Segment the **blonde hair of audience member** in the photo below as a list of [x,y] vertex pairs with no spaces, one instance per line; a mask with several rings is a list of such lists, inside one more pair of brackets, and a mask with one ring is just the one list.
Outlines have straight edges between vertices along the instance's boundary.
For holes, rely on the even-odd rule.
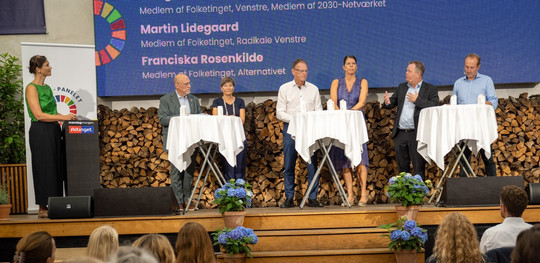
[[450,213],[444,218],[437,231],[432,257],[435,257],[437,263],[453,263],[457,262],[464,263],[475,263],[484,262],[484,259],[480,251],[477,233],[473,225],[466,216],[460,213]]
[[119,263],[158,263],[158,260],[149,252],[145,249],[136,247],[128,246],[123,246],[118,249],[118,251],[116,255],[116,259],[112,262]]
[[174,263],[175,259],[174,251],[168,239],[164,236],[160,234],[147,234],[137,239],[132,245],[132,246],[146,249],[154,255],[158,259],[160,263]]
[[177,263],[202,263],[215,262],[213,247],[207,231],[201,224],[194,222],[189,222],[180,229],[176,243]]
[[532,263],[537,262],[540,257],[540,251],[538,247],[540,243],[540,224],[537,224],[529,229],[523,231],[518,235],[516,245],[513,250],[511,256],[511,263]]
[[91,257],[87,256],[82,256],[80,257],[63,261],[63,263],[103,263],[104,261]]
[[95,229],[91,234],[88,243],[86,254],[88,256],[105,261],[106,261],[115,255],[118,250],[119,246],[118,235],[117,231],[112,226],[105,225]]
[[51,263],[55,261],[55,252],[56,248],[54,239],[48,232],[42,231],[38,231],[30,234],[20,239],[16,246],[16,250],[13,261],[15,263],[22,263],[26,262],[37,263]]

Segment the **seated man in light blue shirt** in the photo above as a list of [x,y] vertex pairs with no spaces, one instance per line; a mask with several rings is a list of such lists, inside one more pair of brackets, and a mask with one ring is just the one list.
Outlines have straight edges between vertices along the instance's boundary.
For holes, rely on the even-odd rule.
[[[453,95],[457,95],[457,104],[478,104],[478,95],[483,94],[485,97],[485,104],[492,105],[495,110],[498,105],[498,99],[495,93],[494,85],[492,79],[488,76],[478,73],[479,72],[481,57],[474,53],[466,55],[465,62],[464,73],[466,76],[459,78],[455,83],[453,89]],[[487,158],[483,149],[480,152],[486,168],[486,172],[487,176],[496,176],[496,166],[493,160],[493,155]],[[466,177],[470,171],[466,171],[466,165],[460,163],[461,167],[460,172],[460,177]],[[464,153],[465,157],[470,162],[471,151],[467,148],[466,148]]]

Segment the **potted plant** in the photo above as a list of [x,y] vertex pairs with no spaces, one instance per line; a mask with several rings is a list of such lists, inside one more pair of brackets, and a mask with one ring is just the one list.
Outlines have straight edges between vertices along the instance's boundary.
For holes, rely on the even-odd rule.
[[232,179],[222,187],[216,190],[215,195],[215,199],[212,203],[218,204],[219,212],[222,214],[226,227],[232,228],[243,225],[244,217],[246,213],[245,210],[246,207],[251,207],[251,202],[253,197],[253,193],[251,189],[251,185],[242,179],[234,180],[236,179]]
[[413,220],[409,220],[405,217],[401,217],[394,223],[382,225],[378,227],[388,230],[389,234],[385,234],[390,240],[389,247],[396,255],[396,259],[398,263],[416,262],[418,252],[421,252],[427,239],[428,239],[427,230],[424,229]]
[[229,255],[225,257],[225,262],[244,262],[247,254],[251,259],[251,250],[249,246],[258,243],[258,238],[252,229],[243,227],[244,226],[239,226],[233,229],[225,227],[223,230],[217,230],[217,232],[212,234],[214,241],[214,245],[218,245]]
[[0,54],[0,164],[25,164],[24,117],[24,111],[22,82],[21,78],[22,74],[22,66],[17,63],[19,59],[6,53]]
[[398,219],[405,215],[408,219],[415,220],[419,209],[419,205],[423,204],[424,200],[424,197],[428,196],[432,185],[430,180],[423,181],[420,175],[413,175],[403,172],[398,175],[390,178],[389,183],[390,183],[387,187],[387,195],[391,198],[392,202],[397,202],[401,204],[396,206],[396,210],[398,214]]
[[9,193],[6,187],[0,185],[0,220],[8,220],[11,208],[12,205],[9,202]]

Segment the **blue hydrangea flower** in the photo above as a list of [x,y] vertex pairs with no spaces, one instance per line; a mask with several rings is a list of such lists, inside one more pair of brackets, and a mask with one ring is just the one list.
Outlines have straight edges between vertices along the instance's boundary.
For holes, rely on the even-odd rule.
[[241,179],[237,179],[236,182],[236,184],[243,185],[245,184],[245,180]]
[[215,190],[215,198],[217,199],[222,198],[222,194],[221,196],[219,189],[220,190],[219,188],[216,192]]
[[418,174],[417,174],[413,176],[413,178],[418,180],[421,181],[422,181],[422,177]]
[[412,176],[411,175],[407,173],[407,174],[404,175],[404,178],[407,179],[411,178]]
[[389,181],[391,183],[389,184],[394,184],[396,181],[397,180],[396,177],[391,177]]
[[409,240],[411,236],[409,232],[407,231],[401,231],[400,236],[401,239],[405,241],[408,241]]
[[238,197],[239,198],[243,198],[245,197],[247,193],[245,189],[243,188],[240,188],[236,189],[234,196]]
[[233,229],[233,230],[229,232],[229,238],[234,239],[239,239],[243,238],[243,234],[241,230],[238,228],[237,228]]
[[428,238],[428,234],[425,232],[424,231],[420,237],[421,241],[422,239],[422,243],[425,243],[426,242]]
[[227,194],[230,198],[231,197],[235,196],[236,192],[236,190],[232,188],[230,188],[227,190]]
[[416,237],[420,237],[422,236],[424,232],[420,229],[422,228],[416,227],[415,227],[411,230],[411,234]]
[[409,231],[413,230],[413,229],[418,226],[417,225],[415,221],[411,220],[407,220],[404,224],[404,229],[405,229]]
[[228,236],[226,232],[224,232],[218,236],[218,242],[221,244],[226,244],[227,242],[226,240]]
[[247,237],[251,238],[251,242],[249,243],[253,244],[257,244],[258,242],[258,238],[254,233],[252,234]]
[[392,231],[390,235],[390,239],[393,241],[397,241],[400,238],[401,234],[402,231],[400,230],[396,230]]

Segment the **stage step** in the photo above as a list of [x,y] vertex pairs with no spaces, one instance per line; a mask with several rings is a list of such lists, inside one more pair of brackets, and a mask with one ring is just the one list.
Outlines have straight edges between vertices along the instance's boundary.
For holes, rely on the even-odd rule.
[[[286,251],[278,251],[252,252],[253,258],[248,258],[246,262],[259,263],[283,263],[287,262],[304,263],[325,263],[329,262],[336,263],[342,263],[359,262],[368,263],[372,262],[381,263],[396,263],[395,254],[386,248],[366,248],[364,249],[343,249],[321,250],[308,250]],[[417,257],[417,263],[421,263],[425,262],[424,257],[424,253],[419,253]],[[222,254],[218,256],[218,263],[224,262],[223,258],[227,256],[226,254]]]
[[301,251],[316,250],[351,249],[370,248],[386,248],[388,243],[388,238],[382,235],[388,232],[384,229],[374,228],[344,228],[342,229],[317,229],[295,230],[279,230],[255,231],[260,241],[253,247],[252,251],[287,251],[292,249]]

